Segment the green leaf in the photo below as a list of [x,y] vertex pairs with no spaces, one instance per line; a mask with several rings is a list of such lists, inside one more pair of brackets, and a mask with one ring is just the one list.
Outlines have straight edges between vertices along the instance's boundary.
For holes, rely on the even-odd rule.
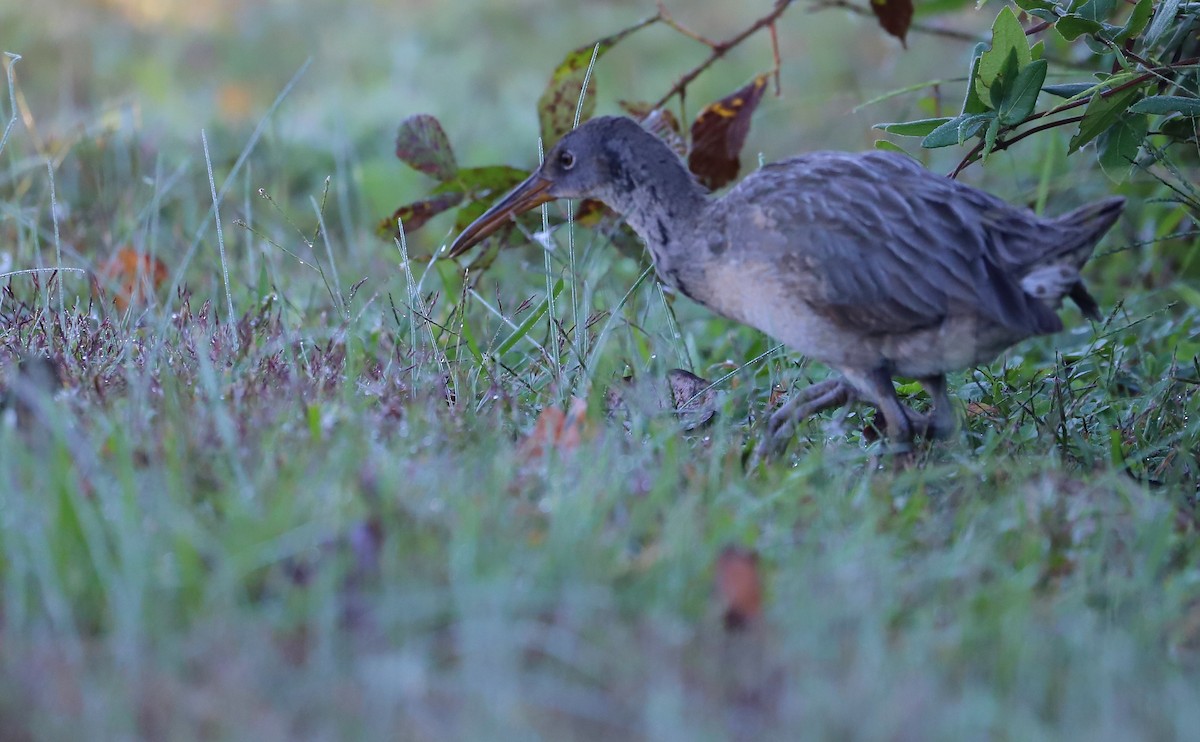
[[1035,60],[1021,70],[998,109],[1000,123],[1011,125],[1021,122],[1032,113],[1047,73],[1048,63],[1044,60]]
[[874,143],[874,148],[879,150],[893,152],[905,155],[915,160],[918,159],[902,147],[886,139],[877,139]]
[[999,117],[991,119],[985,132],[984,141],[984,147],[981,154],[985,160],[994,149],[998,134],[1000,123]]
[[[509,337],[505,339],[495,351],[495,357],[501,357],[514,347],[520,340],[526,336],[548,311],[551,298],[544,298],[538,305],[531,314],[527,316]],[[565,285],[563,279],[559,279],[553,287],[552,298],[557,299]]]
[[455,157],[448,139],[438,120],[433,115],[419,114],[407,118],[401,124],[398,131],[396,143],[396,156],[410,166],[443,182],[453,178],[458,169]]
[[974,135],[996,117],[994,112],[990,112],[975,114],[963,114],[948,121],[938,127],[922,140],[922,147],[930,149],[961,144],[967,139]]
[[1075,15],[1062,17],[1054,26],[1057,31],[1066,41],[1073,41],[1084,34],[1093,34],[1101,31],[1104,27],[1102,23]]
[[1097,142],[1101,168],[1110,179],[1117,183],[1123,182],[1129,173],[1148,131],[1148,123],[1146,115],[1132,115],[1126,114],[1100,136]]
[[1179,141],[1197,141],[1197,131],[1200,120],[1185,116],[1174,116],[1163,120],[1158,125],[1158,132],[1166,136]]
[[[471,323],[463,321],[459,327],[462,337],[469,352],[477,364],[483,365],[485,361],[478,342],[471,328]],[[451,261],[443,261],[442,262],[448,263]]]
[[501,196],[529,176],[530,172],[517,168],[502,165],[473,168],[466,168],[459,171],[456,180],[436,188],[433,193],[460,191],[470,194],[473,199],[478,199]]
[[594,77],[587,80],[587,91],[582,88],[594,55],[597,60],[623,38],[656,20],[652,18],[571,51],[555,69],[537,104],[540,129],[544,147],[547,152],[562,136],[573,128],[577,110],[581,122],[590,118],[595,109],[596,90]]
[[966,8],[973,5],[976,0],[921,0],[923,1],[915,4],[915,15],[919,17],[932,16],[940,16],[952,11]]
[[1135,86],[1107,96],[1098,93],[1093,96],[1086,109],[1077,131],[1069,143],[1068,153],[1073,153],[1111,127],[1126,110],[1141,94],[1140,88]]
[[992,110],[997,110],[1013,88],[1015,82],[1021,70],[1016,51],[1011,50],[999,75],[989,88],[989,96]]
[[1088,1],[1071,9],[1072,14],[1088,20],[1103,22],[1111,16],[1116,5],[1117,0],[1086,0]]
[[983,113],[989,109],[983,102],[978,93],[974,82],[977,78],[981,57],[987,50],[986,44],[978,43],[975,48],[964,101],[962,108],[962,113],[967,114]]
[[925,136],[952,119],[945,117],[941,117],[902,122],[874,124],[872,128],[901,136]]
[[1114,41],[1118,44],[1123,44],[1128,39],[1137,37],[1146,27],[1153,14],[1153,0],[1138,0],[1128,20]]
[[1129,108],[1130,112],[1161,115],[1173,113],[1180,113],[1190,117],[1200,116],[1200,99],[1190,97],[1162,95],[1146,97]]
[[1174,24],[1181,0],[1162,0],[1156,9],[1144,38],[1144,42],[1147,47],[1154,46],[1167,31]]
[[1010,7],[1006,6],[998,14],[993,24],[991,48],[980,56],[978,65],[973,78],[976,93],[981,101],[990,99],[990,89],[999,79],[1008,63],[1009,55],[1015,53],[1018,71],[1031,62],[1032,58],[1027,38],[1023,28]]
[[1099,86],[1095,83],[1085,82],[1083,83],[1066,83],[1047,85],[1043,86],[1042,91],[1062,98],[1073,98],[1087,91],[1097,89]]
[[1026,12],[1030,12],[1034,10],[1043,10],[1052,12],[1060,8],[1058,4],[1049,0],[1015,0],[1017,6]]

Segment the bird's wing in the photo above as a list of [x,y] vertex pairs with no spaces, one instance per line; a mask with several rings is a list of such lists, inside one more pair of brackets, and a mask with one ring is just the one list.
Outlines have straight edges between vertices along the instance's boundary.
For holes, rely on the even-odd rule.
[[767,257],[781,267],[783,281],[793,277],[797,294],[814,310],[840,324],[871,333],[899,333],[937,325],[950,315],[973,314],[1025,334],[1053,332],[1062,326],[1052,309],[1022,292],[1012,265],[1005,265],[1005,221],[1029,216],[994,197],[928,171],[902,155],[880,152],[856,154],[815,153],[765,167],[747,178],[724,198],[730,206],[720,210],[724,224],[715,225],[728,241],[748,251],[776,253]]

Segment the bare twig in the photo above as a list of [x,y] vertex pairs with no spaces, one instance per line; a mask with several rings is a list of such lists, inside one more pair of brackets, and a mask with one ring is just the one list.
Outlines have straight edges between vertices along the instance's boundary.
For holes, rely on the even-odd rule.
[[658,14],[658,20],[685,36],[686,36],[712,49],[718,48],[719,44],[689,29],[676,21],[670,14],[662,1],[656,3]]
[[[683,75],[670,90],[650,107],[659,108],[676,95],[683,96],[688,85],[729,51],[757,32],[772,25],[792,4],[792,0],[780,0],[771,12],[759,18],[741,32],[723,42],[712,42],[689,32],[683,33],[704,43],[711,49],[710,55],[699,65]],[[668,17],[662,20],[673,28],[679,29],[678,25],[673,23]],[[660,16],[663,11],[660,5]]]
[[[983,40],[976,34],[955,29],[950,29],[919,23],[911,23],[908,30],[968,42],[975,42]],[[810,8],[810,12],[816,12],[827,9],[834,8],[845,10],[851,13],[868,17],[874,17],[873,12],[867,7],[853,3],[848,0],[817,0]]]

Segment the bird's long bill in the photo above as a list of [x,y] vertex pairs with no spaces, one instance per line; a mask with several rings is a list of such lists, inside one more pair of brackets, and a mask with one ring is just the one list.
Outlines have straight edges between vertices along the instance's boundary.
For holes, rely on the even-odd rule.
[[461,254],[487,237],[508,222],[511,217],[556,199],[548,193],[552,182],[535,173],[522,183],[463,230],[452,245],[446,256],[453,258]]

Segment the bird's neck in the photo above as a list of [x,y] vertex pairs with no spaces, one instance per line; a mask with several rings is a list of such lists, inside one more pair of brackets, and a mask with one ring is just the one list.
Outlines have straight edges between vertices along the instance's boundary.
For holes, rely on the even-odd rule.
[[620,214],[649,247],[659,268],[663,269],[672,247],[683,241],[708,205],[705,189],[697,183],[675,152],[655,136],[647,133],[634,149],[610,155],[611,179],[605,192],[599,198]]

